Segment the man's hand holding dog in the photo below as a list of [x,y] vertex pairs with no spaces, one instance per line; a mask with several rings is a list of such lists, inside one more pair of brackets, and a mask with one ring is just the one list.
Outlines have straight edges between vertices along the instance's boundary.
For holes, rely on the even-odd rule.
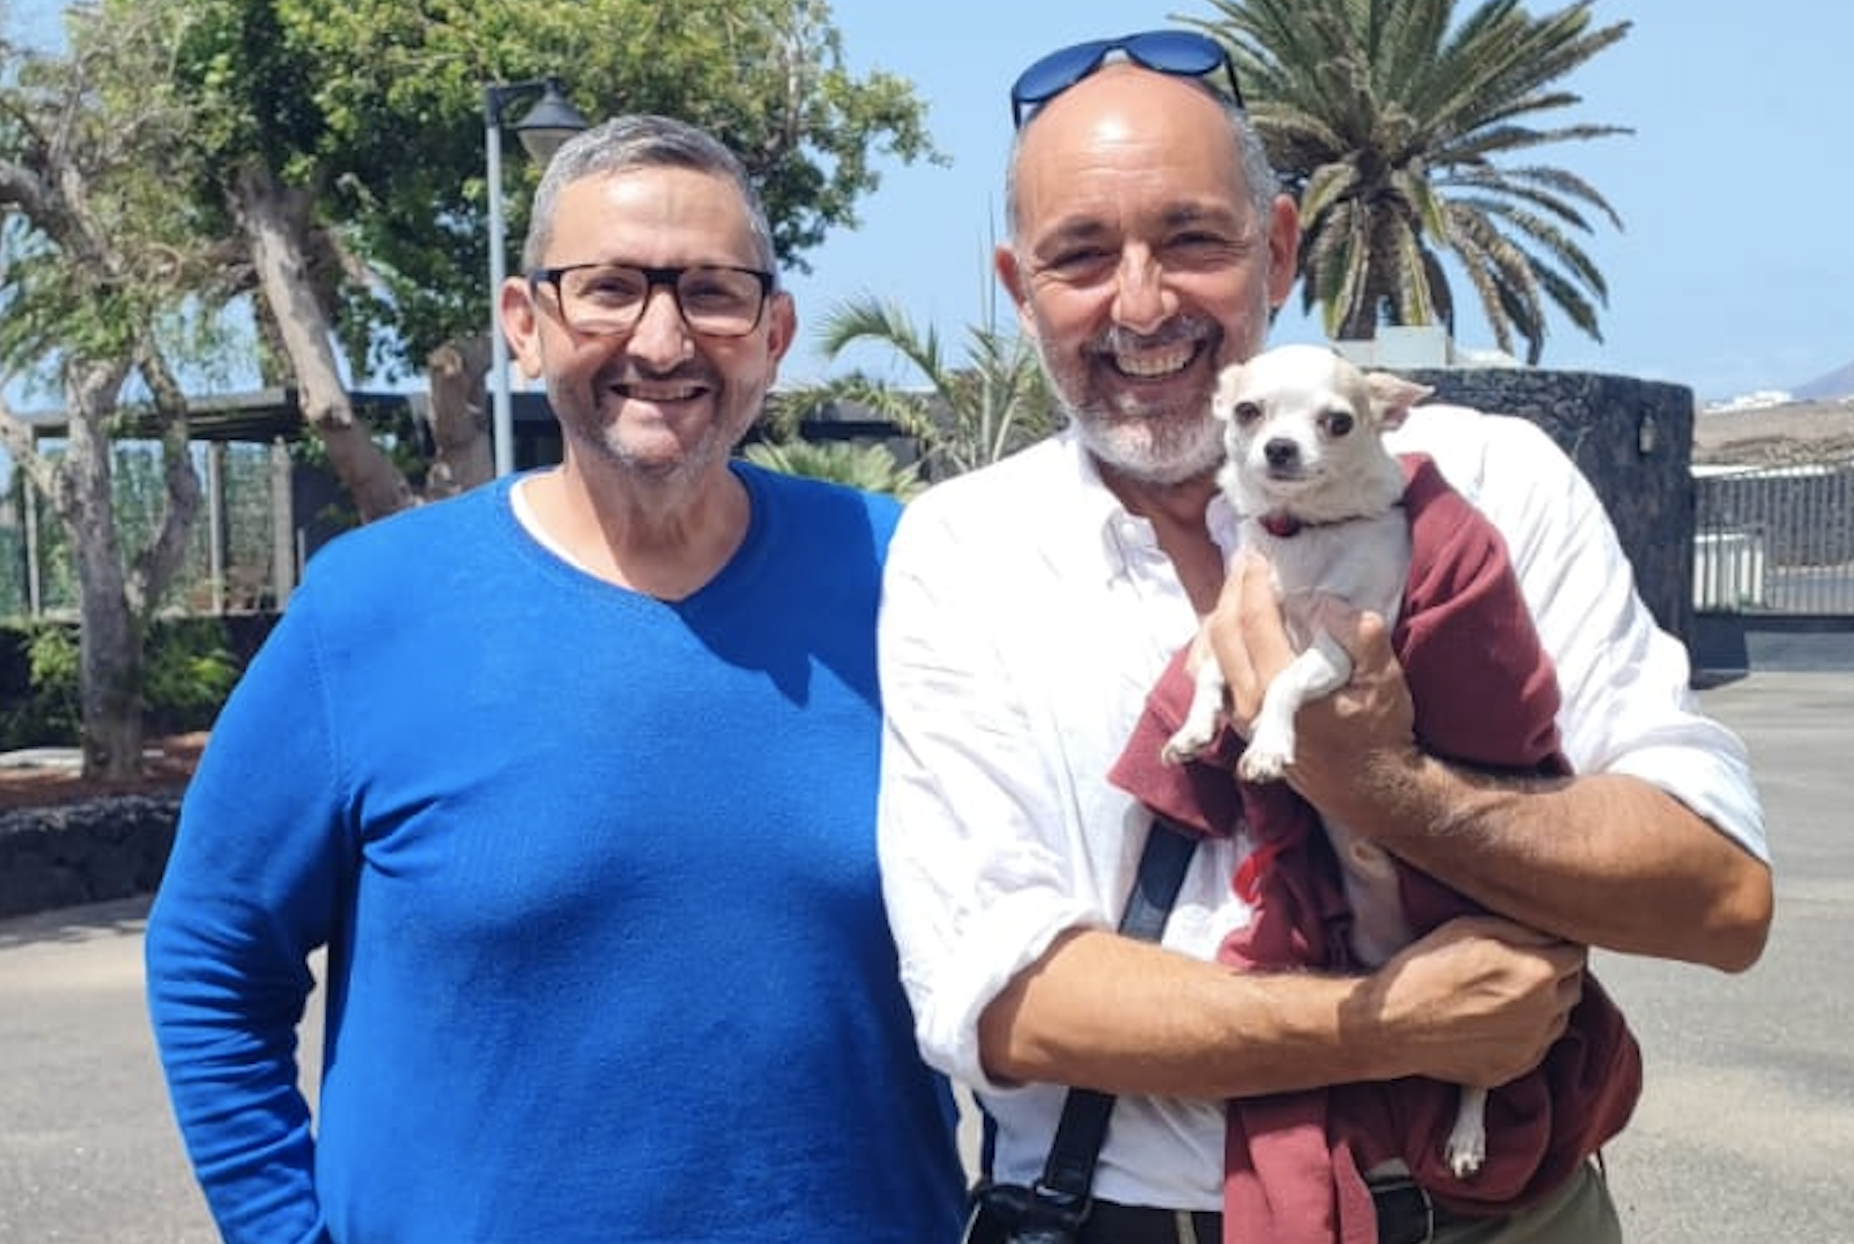
[[[1455,920],[1409,946],[1373,975],[1361,999],[1382,1023],[1409,1023],[1410,1048],[1428,1049],[1436,1061],[1425,1073],[1469,1086],[1493,1087],[1529,1070],[1560,1033],[1580,993],[1586,948],[1503,918],[1489,916]],[[1437,784],[1440,766],[1415,744],[1413,700],[1381,617],[1351,611],[1336,603],[1320,611],[1320,623],[1346,650],[1355,664],[1349,683],[1336,693],[1305,703],[1296,715],[1297,748],[1285,779],[1321,812],[1395,852],[1399,830],[1421,833],[1445,787]],[[1265,559],[1244,550],[1233,561],[1217,607],[1201,632],[1228,679],[1229,715],[1241,734],[1259,711],[1267,684],[1296,656]],[[1457,1022],[1437,1022],[1437,1000]]]
[[[1415,744],[1413,701],[1381,618],[1353,612],[1335,602],[1320,611],[1319,622],[1347,651],[1355,663],[1350,681],[1340,691],[1305,704],[1296,716],[1297,751],[1286,780],[1325,815],[1371,838],[1400,819],[1386,815],[1418,795],[1410,786],[1421,773],[1425,759]],[[1296,656],[1263,558],[1244,550],[1235,557],[1217,607],[1206,627],[1213,651],[1228,680],[1229,712],[1238,732],[1246,737],[1269,684]]]
[[1406,1065],[1414,1061],[1419,1074],[1468,1086],[1493,1089],[1532,1070],[1562,1033],[1581,994],[1587,949],[1495,916],[1470,916],[1449,921],[1404,949],[1365,981],[1353,1005],[1370,1010],[1372,1020]]

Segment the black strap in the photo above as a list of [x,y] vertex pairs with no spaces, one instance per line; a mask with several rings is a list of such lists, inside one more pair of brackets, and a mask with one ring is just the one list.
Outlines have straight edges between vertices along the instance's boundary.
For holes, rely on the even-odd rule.
[[[1070,1088],[1036,1194],[1055,1202],[1078,1220],[1086,1204],[1094,1170],[1115,1097],[1090,1089]],[[1200,835],[1156,816],[1141,854],[1137,877],[1119,928],[1123,935],[1149,941],[1159,940]]]

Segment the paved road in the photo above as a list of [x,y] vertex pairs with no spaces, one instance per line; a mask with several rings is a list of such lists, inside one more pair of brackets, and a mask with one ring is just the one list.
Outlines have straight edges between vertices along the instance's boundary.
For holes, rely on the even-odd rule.
[[1739,730],[1752,750],[1777,867],[1778,914],[1764,958],[1749,974],[1735,978],[1688,966],[1601,956],[1596,968],[1629,1015],[1644,1048],[1646,1089],[1635,1119],[1608,1158],[1632,1244],[1733,1240],[1772,1244],[1854,1244],[1854,942],[1854,676],[1762,673],[1702,693],[1706,707]]
[[[1597,969],[1630,1014],[1646,1048],[1647,1090],[1635,1121],[1608,1158],[1632,1244],[1740,1240],[1771,1244],[1854,1243],[1854,983],[1854,837],[1846,829],[1854,795],[1854,677],[1763,673],[1703,692],[1707,706],[1742,732],[1757,761],[1778,860],[1779,916],[1765,960],[1742,978],[1671,964],[1601,956]],[[140,1003],[141,902],[124,902],[0,922],[0,1243],[22,1244],[212,1244],[215,1240],[170,1122]]]

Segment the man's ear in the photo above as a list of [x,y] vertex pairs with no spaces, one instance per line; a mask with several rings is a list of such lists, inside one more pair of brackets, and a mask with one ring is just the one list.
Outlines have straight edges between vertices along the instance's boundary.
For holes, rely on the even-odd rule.
[[999,246],[994,249],[994,269],[1001,284],[1007,292],[1017,313],[1020,327],[1025,335],[1033,339],[1037,336],[1035,320],[1030,307],[1028,276],[1013,247]]
[[504,283],[499,293],[498,305],[501,328],[508,340],[511,353],[526,378],[535,379],[542,375],[542,357],[539,342],[539,311],[534,302],[534,296],[525,278],[509,277]]
[[1267,278],[1269,307],[1277,310],[1285,303],[1293,288],[1297,273],[1299,233],[1298,210],[1291,196],[1283,194],[1274,198],[1269,215],[1267,237],[1269,265]]
[[775,367],[783,358],[795,340],[797,319],[795,298],[787,291],[782,289],[769,296],[765,312],[768,318],[768,350]]

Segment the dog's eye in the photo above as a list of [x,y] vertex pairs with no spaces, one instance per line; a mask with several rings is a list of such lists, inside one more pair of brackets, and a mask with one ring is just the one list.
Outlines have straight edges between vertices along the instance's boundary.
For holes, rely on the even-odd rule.
[[1322,424],[1328,436],[1337,439],[1350,434],[1355,425],[1355,418],[1350,412],[1335,410],[1326,413],[1322,419]]
[[1250,401],[1243,401],[1236,404],[1231,411],[1233,420],[1239,424],[1246,425],[1256,422],[1262,415],[1261,407],[1257,403]]

